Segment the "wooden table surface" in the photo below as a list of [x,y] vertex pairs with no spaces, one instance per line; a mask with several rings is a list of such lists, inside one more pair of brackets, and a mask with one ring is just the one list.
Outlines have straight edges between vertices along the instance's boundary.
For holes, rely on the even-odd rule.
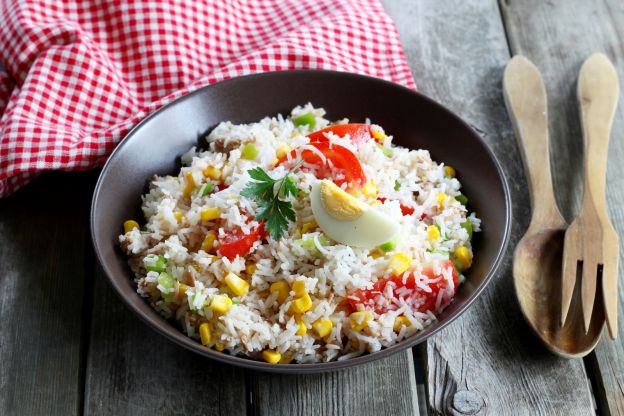
[[[530,210],[526,183],[516,143],[503,101],[501,83],[503,68],[512,54],[525,54],[542,70],[549,97],[553,173],[558,202],[566,219],[570,221],[578,211],[581,193],[582,142],[574,86],[582,61],[594,51],[604,51],[624,74],[624,1],[613,0],[383,0],[385,7],[396,23],[419,90],[454,110],[478,130],[502,162],[513,197],[513,234],[504,266],[483,295],[461,318],[420,347],[368,365],[339,372],[309,376],[285,376],[246,371],[207,360],[172,344],[131,315],[107,284],[95,260],[88,230],[90,200],[97,172],[47,174],[0,204],[0,415],[259,415],[290,414],[389,415],[441,414],[464,415],[624,415],[624,319],[620,319],[620,339],[613,343],[604,335],[596,350],[584,359],[564,360],[545,351],[523,321],[512,288],[511,251],[528,225]],[[609,155],[607,190],[610,215],[620,236],[624,233],[624,104],[619,105]],[[619,314],[624,315],[624,261],[620,264]]]

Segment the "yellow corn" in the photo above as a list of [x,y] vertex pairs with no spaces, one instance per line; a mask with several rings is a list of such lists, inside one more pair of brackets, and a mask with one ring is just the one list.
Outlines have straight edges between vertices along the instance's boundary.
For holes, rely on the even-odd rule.
[[179,283],[178,289],[178,293],[182,294],[180,295],[186,296],[186,291],[191,287],[183,283]]
[[472,261],[472,254],[468,248],[464,246],[461,246],[456,249],[454,253],[456,259],[461,266],[462,271],[470,268]]
[[429,240],[434,241],[439,239],[441,235],[439,229],[435,225],[431,225],[427,227],[427,236]]
[[213,249],[215,240],[217,236],[215,231],[208,231],[202,245],[201,249],[208,253],[209,252]]
[[300,297],[293,300],[291,306],[292,312],[299,314],[303,314],[312,308],[312,301],[309,295],[307,293]]
[[437,196],[437,202],[439,207],[442,208],[444,207],[444,204],[446,200],[447,196],[445,193],[439,193]]
[[248,276],[252,276],[255,272],[257,270],[257,266],[256,263],[252,262],[248,263],[250,264],[247,264],[245,269],[246,273]]
[[373,319],[373,313],[370,311],[360,311],[352,313],[349,317],[349,321],[351,328],[356,331],[360,331],[367,327],[369,321]]
[[287,145],[285,145],[278,147],[276,150],[276,154],[277,158],[281,158],[280,159],[284,157],[292,150],[291,147]]
[[182,212],[178,211],[175,211],[173,214],[176,219],[178,223],[181,223],[184,216]]
[[307,222],[302,224],[301,230],[301,234],[303,234],[316,230],[316,229],[318,226],[317,222],[315,220],[311,220],[313,221]]
[[375,259],[382,257],[384,255],[380,250],[376,249],[375,249],[370,252],[370,256],[374,258]]
[[266,350],[262,352],[262,358],[267,362],[272,364],[276,364],[280,362],[281,358],[281,354],[279,352],[272,350]]
[[389,267],[390,267],[395,275],[402,275],[411,265],[411,258],[404,253],[400,252],[393,255],[390,261]]
[[296,335],[301,336],[305,335],[307,332],[307,328],[304,322],[302,321],[300,317],[296,317],[295,319],[299,327],[296,333]]
[[319,319],[315,321],[312,325],[313,329],[315,330],[319,337],[323,338],[330,334],[333,327],[333,323],[334,322],[329,319],[319,318]]
[[213,296],[210,304],[210,308],[214,311],[218,313],[223,314],[227,313],[231,307],[233,303],[231,299],[226,295],[217,295],[219,294]]
[[186,182],[185,186],[183,190],[183,195],[184,197],[188,197],[192,191],[196,188],[196,184],[191,171],[185,173]]
[[131,231],[136,228],[139,229],[140,229],[140,227],[138,223],[136,221],[132,220],[128,220],[123,223],[124,233],[127,233]]
[[221,170],[217,168],[212,166],[209,166],[203,170],[203,174],[208,177],[214,180],[219,180],[221,176]]
[[377,141],[379,142],[383,142],[383,141],[386,137],[385,133],[384,133],[381,131],[377,130],[373,130],[372,133],[373,138]]
[[281,364],[289,364],[295,358],[290,355],[285,355],[287,354],[283,355],[282,356],[279,362]]
[[224,350],[225,346],[223,343],[217,342],[214,347],[215,350],[219,352],[222,352]]
[[277,299],[279,303],[283,303],[285,301],[289,294],[290,289],[289,288],[287,282],[282,280],[271,284],[270,289],[269,288],[270,293],[278,292]]
[[199,328],[199,330],[201,341],[204,346],[208,346],[210,344],[211,338],[211,333],[210,328],[208,323],[202,323]]
[[368,198],[372,198],[376,197],[377,193],[377,188],[375,183],[372,179],[363,186],[361,191],[364,196]]
[[454,168],[451,166],[448,165],[444,167],[444,174],[448,177],[454,178],[456,176],[456,172]]
[[205,209],[200,212],[200,216],[202,221],[210,221],[218,219],[220,216],[220,209],[216,207],[214,208],[209,208]]
[[305,284],[305,282],[301,280],[297,280],[299,281],[295,281],[292,285],[292,289],[295,293],[295,298],[301,297],[307,294]]
[[412,324],[411,323],[410,321],[407,317],[403,316],[398,316],[395,320],[393,326],[394,333],[395,332],[399,332],[403,326],[408,327]]
[[224,280],[226,284],[233,294],[237,296],[241,296],[246,294],[250,286],[248,282],[242,279],[234,273],[230,272],[226,276]]

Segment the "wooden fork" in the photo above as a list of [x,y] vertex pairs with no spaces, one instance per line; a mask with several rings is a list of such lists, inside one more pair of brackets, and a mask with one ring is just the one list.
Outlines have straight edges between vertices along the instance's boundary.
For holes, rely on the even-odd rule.
[[617,336],[617,289],[619,246],[618,237],[608,217],[605,195],[605,187],[608,147],[611,129],[619,94],[619,85],[616,71],[609,59],[603,54],[594,54],[585,61],[581,68],[578,83],[578,98],[580,107],[584,144],[584,188],[581,212],[565,233],[562,269],[562,302],[561,325],[565,323],[576,281],[577,267],[582,269],[581,292],[584,326],[586,333],[590,325],[597,287],[597,281],[601,282],[601,287],[609,335],[614,340]]

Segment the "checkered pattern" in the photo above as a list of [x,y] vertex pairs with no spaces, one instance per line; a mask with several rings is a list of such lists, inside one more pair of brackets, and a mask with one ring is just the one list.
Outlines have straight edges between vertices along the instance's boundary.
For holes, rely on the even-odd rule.
[[329,69],[367,74],[416,88],[404,58],[395,27],[377,0],[151,0],[96,1],[90,0],[0,0],[0,60],[6,67],[6,73],[0,72],[0,197],[6,196],[44,170],[82,170],[99,166],[129,129],[147,114],[167,103],[201,86],[249,73],[292,69]]

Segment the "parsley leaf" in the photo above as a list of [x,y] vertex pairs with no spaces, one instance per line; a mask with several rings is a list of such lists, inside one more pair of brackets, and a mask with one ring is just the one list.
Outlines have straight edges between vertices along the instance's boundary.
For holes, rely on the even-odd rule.
[[297,170],[304,161],[300,161],[281,179],[274,179],[265,171],[261,167],[257,167],[247,172],[254,181],[250,181],[240,193],[243,196],[256,201],[258,208],[255,214],[256,221],[265,221],[265,227],[269,232],[270,236],[275,240],[279,240],[288,229],[288,223],[296,221],[295,212],[290,201],[280,200],[280,197],[286,198],[298,195],[298,190],[294,181],[289,175]]

